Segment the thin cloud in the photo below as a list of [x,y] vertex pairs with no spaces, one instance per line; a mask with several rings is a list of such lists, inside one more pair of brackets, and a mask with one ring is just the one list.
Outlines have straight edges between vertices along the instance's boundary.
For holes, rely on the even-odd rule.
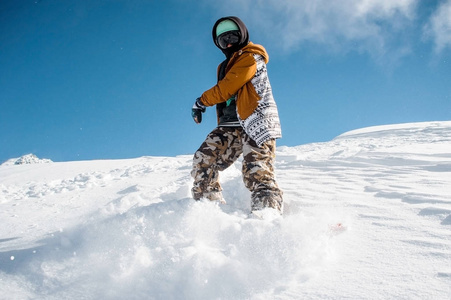
[[393,49],[393,42],[397,40],[404,30],[410,27],[414,19],[418,0],[342,0],[338,1],[322,0],[310,1],[312,0],[296,1],[272,0],[251,1],[231,0],[225,4],[221,1],[215,2],[225,11],[240,11],[240,15],[248,23],[252,23],[253,30],[257,30],[272,42],[276,42],[283,50],[291,52],[303,47],[307,43],[315,43],[335,52],[345,52],[354,50],[367,53],[376,57],[383,56],[389,52],[396,51],[400,57],[409,51],[405,46],[398,49]]
[[447,0],[446,2],[441,3],[435,12],[434,12],[429,21],[424,28],[425,37],[433,40],[434,44],[434,50],[437,54],[442,52],[447,48],[451,48],[451,0]]

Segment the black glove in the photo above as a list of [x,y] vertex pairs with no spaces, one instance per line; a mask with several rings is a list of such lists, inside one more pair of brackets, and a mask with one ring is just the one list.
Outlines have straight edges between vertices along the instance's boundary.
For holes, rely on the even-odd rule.
[[202,120],[202,113],[206,111],[206,106],[204,106],[200,100],[200,98],[197,98],[192,108],[192,116],[194,120],[197,124],[200,124]]

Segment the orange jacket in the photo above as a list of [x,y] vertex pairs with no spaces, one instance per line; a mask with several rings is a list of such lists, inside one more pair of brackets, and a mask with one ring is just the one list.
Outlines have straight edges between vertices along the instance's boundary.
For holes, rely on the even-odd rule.
[[226,76],[210,89],[204,92],[201,97],[201,102],[206,106],[212,106],[226,101],[234,95],[237,95],[236,101],[238,117],[242,120],[247,119],[254,111],[257,108],[260,97],[256,92],[254,87],[250,81],[255,75],[257,68],[256,60],[253,55],[258,54],[262,56],[267,64],[269,58],[267,53],[263,46],[254,44],[251,42],[233,55],[226,68]]
[[202,94],[201,101],[205,106],[212,106],[226,101],[234,95],[236,95],[236,101],[237,113],[240,124],[248,135],[260,146],[265,142],[272,139],[276,139],[282,137],[280,122],[277,107],[273,97],[272,90],[267,74],[267,70],[266,65],[268,61],[268,55],[263,46],[250,43],[240,50],[234,53],[226,67],[226,76],[213,87]]

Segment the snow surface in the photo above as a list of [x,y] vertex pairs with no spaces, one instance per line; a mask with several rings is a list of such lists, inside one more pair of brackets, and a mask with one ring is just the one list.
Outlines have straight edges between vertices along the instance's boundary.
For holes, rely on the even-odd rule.
[[145,157],[133,159],[0,166],[0,299],[451,299],[451,122],[432,122],[373,127],[346,133],[329,142],[278,148],[276,168],[278,181],[285,194],[285,217],[270,221],[249,218],[249,192],[243,187],[239,161],[221,175],[227,205],[192,201],[189,196],[191,156],[165,157]]

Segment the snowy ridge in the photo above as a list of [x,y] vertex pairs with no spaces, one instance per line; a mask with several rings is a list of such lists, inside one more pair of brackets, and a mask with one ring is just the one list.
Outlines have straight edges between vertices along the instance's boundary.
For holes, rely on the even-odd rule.
[[5,162],[2,164],[0,164],[4,166],[11,165],[15,165],[32,164],[49,163],[53,162],[49,159],[39,159],[36,155],[32,154],[28,154],[26,155],[19,157],[21,158],[16,158],[10,159]]
[[[239,161],[221,175],[227,205],[192,201],[189,196],[191,156],[165,157],[147,157],[125,160],[74,162],[0,167],[0,295],[6,299],[256,299],[376,299],[450,299],[451,290],[451,122],[429,122],[368,128],[346,133],[329,142],[278,148],[276,169],[279,183],[283,190],[286,203],[284,218],[269,222],[247,218],[249,207],[249,194],[242,184]],[[338,223],[344,224],[348,230],[337,232],[329,228]]]

